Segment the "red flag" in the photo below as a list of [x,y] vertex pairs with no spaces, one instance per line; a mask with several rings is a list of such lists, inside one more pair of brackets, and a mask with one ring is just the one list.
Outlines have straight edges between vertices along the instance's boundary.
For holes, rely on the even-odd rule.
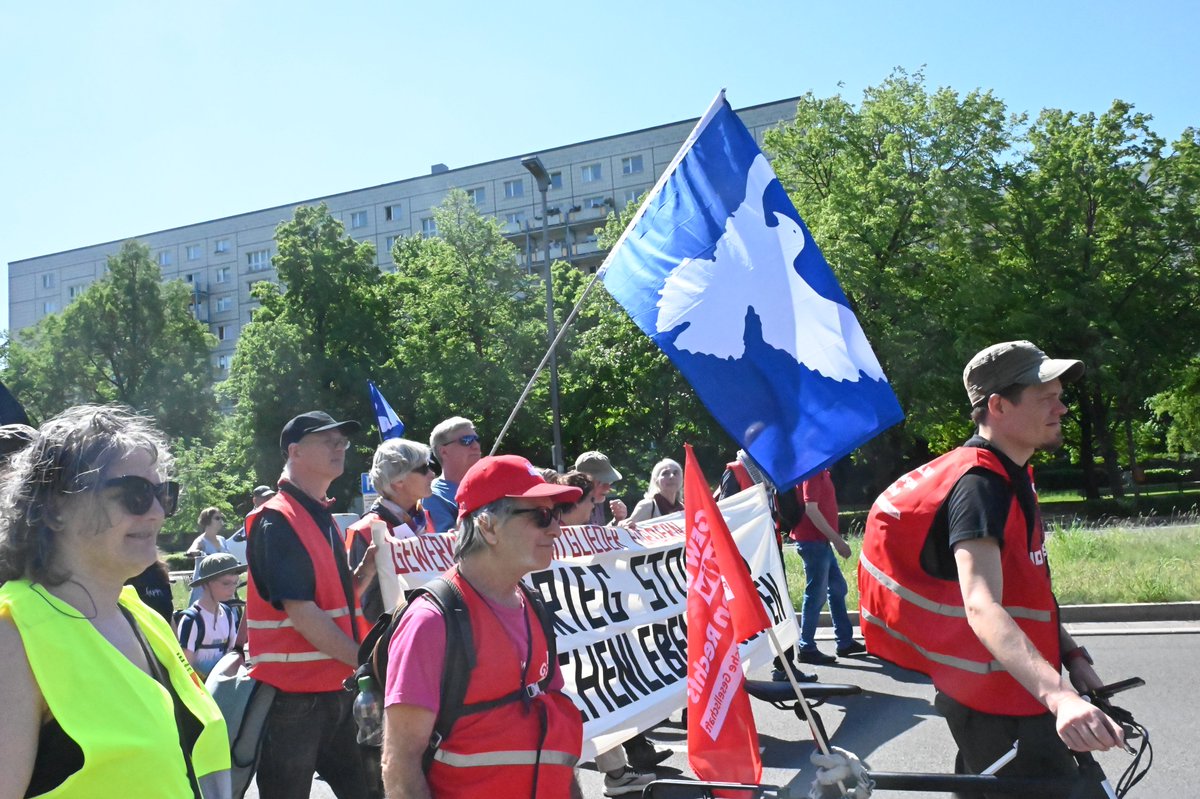
[[700,780],[759,783],[762,769],[756,730],[748,696],[742,688],[744,679],[737,645],[771,625],[746,565],[710,492],[690,445],[686,445],[685,488],[686,562],[688,577],[687,613],[688,629],[688,762]]

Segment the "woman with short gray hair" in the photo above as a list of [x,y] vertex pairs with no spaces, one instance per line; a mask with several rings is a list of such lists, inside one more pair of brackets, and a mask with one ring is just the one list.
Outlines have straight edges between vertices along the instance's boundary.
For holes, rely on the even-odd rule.
[[431,450],[423,443],[400,438],[384,441],[375,451],[369,473],[372,484],[379,497],[368,511],[348,529],[346,541],[349,564],[354,573],[355,587],[359,591],[363,614],[369,623],[374,623],[385,610],[376,572],[370,525],[379,520],[387,526],[389,535],[400,538],[430,533],[433,529],[427,514],[419,508],[420,502],[431,494],[431,485],[436,475],[431,464]]

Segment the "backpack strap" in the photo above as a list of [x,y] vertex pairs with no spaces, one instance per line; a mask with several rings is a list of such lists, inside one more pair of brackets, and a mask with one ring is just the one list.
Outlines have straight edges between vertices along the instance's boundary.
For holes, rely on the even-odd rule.
[[469,613],[462,592],[451,582],[440,577],[427,584],[422,592],[436,605],[442,614],[446,625],[446,647],[441,684],[439,707],[430,741],[422,759],[423,771],[427,773],[432,764],[434,755],[457,721],[461,717],[470,676],[476,664],[476,659]]
[[184,619],[189,619],[196,630],[196,643],[195,650],[199,650],[203,645],[206,635],[206,631],[202,615],[194,604],[177,612],[177,629],[181,628]]

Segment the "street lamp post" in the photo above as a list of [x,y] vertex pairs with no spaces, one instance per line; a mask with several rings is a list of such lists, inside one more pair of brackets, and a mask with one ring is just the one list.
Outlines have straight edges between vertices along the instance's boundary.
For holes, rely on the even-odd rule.
[[551,182],[548,174],[538,156],[529,156],[522,159],[522,166],[528,170],[535,181],[541,195],[542,215],[542,226],[548,345],[551,349],[549,365],[550,369],[550,397],[552,413],[553,443],[552,457],[554,468],[561,473],[565,471],[565,466],[562,448],[557,359],[553,346],[556,335],[553,304],[553,291],[548,232],[548,218],[547,195]]

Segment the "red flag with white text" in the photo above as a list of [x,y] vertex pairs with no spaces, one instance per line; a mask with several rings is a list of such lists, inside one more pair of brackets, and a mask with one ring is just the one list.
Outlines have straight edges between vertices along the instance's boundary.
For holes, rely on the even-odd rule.
[[690,445],[685,445],[686,457],[684,490],[686,543],[688,648],[688,757],[690,766],[701,780],[752,783],[759,783],[762,768],[757,733],[748,696],[743,689],[744,679],[738,645],[771,625],[748,569],[711,494]]

